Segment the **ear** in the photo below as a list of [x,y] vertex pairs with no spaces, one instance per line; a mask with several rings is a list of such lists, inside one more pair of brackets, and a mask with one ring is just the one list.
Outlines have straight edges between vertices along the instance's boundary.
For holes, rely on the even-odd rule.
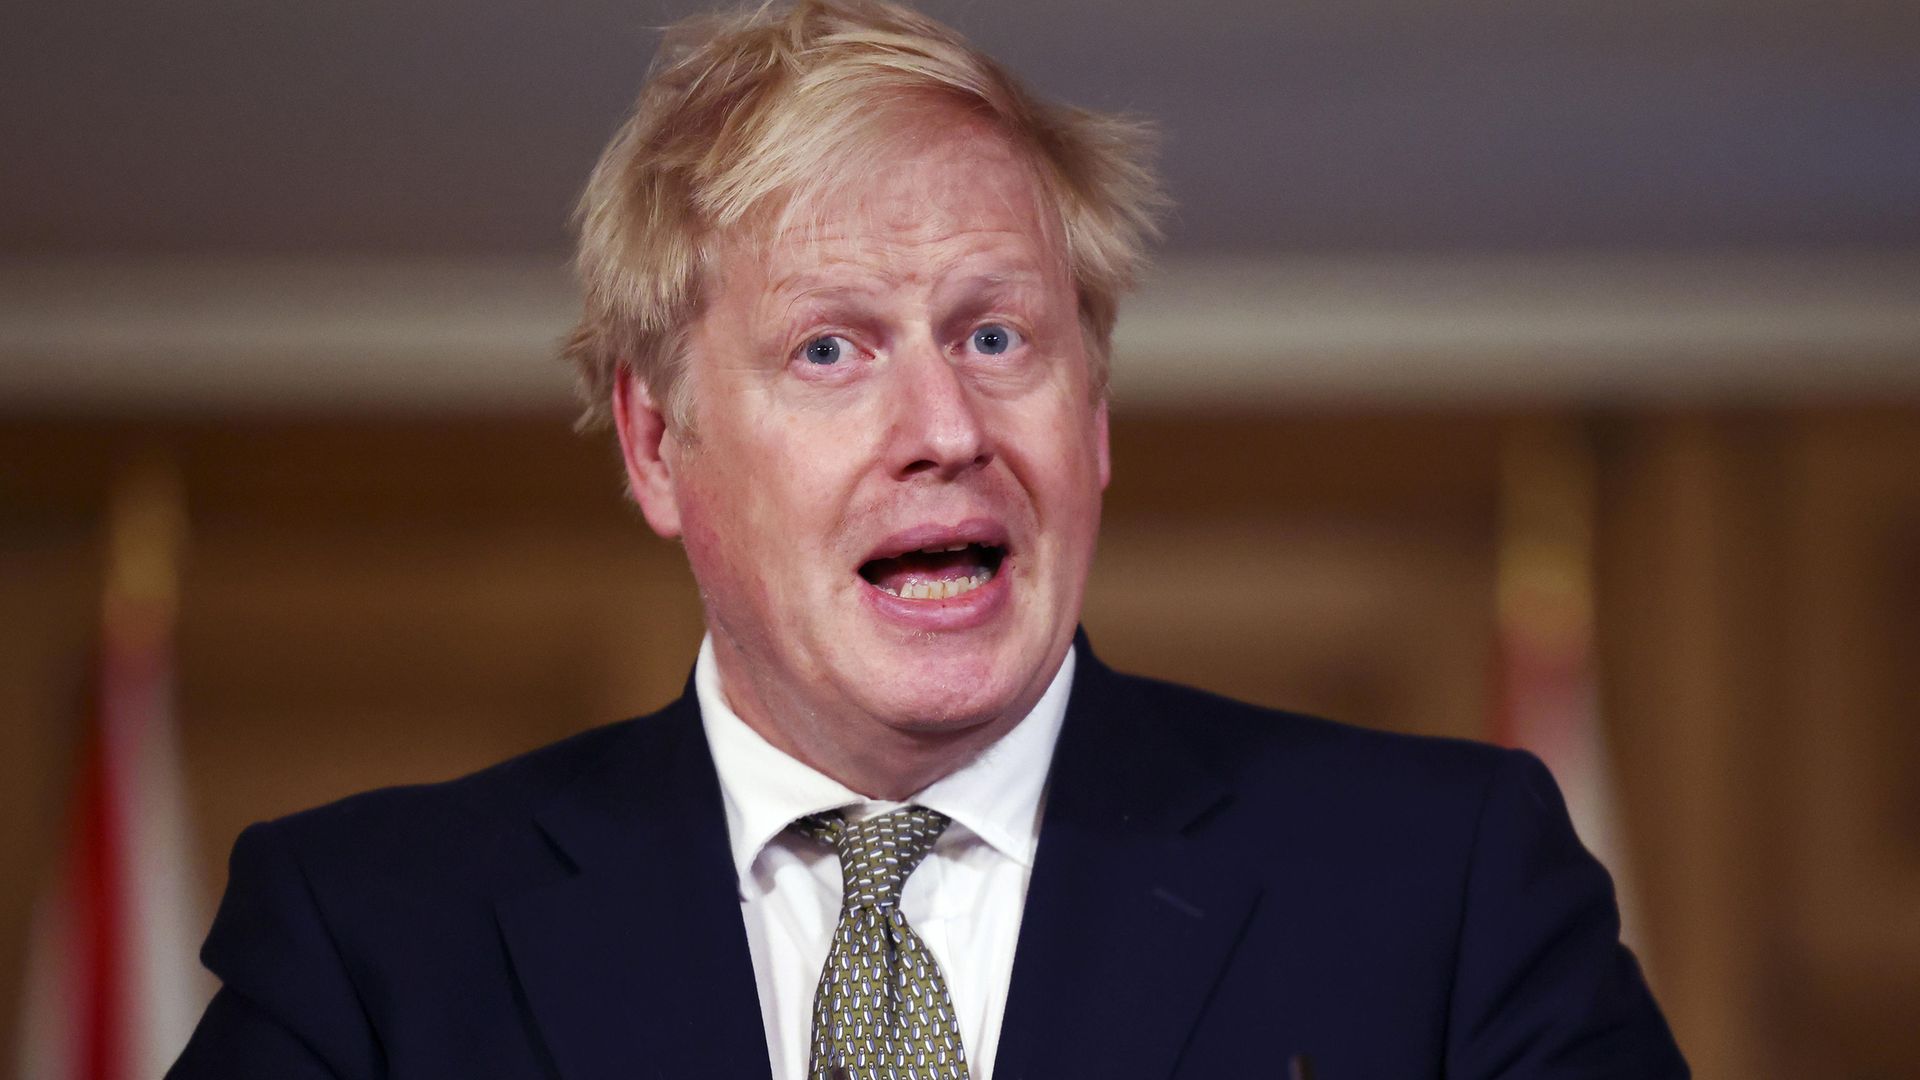
[[612,385],[612,409],[631,494],[652,529],[663,538],[674,539],[681,535],[681,520],[671,461],[676,444],[668,430],[664,413],[657,407],[643,383],[630,371],[622,368]]
[[1111,473],[1109,434],[1109,407],[1104,395],[1096,406],[1095,425],[1097,463],[1100,489],[1104,491],[1110,483]]

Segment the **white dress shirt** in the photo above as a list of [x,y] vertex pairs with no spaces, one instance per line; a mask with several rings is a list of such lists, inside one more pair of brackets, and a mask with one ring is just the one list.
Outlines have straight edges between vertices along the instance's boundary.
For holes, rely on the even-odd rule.
[[[1024,903],[1037,842],[1047,772],[1064,714],[1076,659],[1071,649],[1053,680],[1030,714],[978,758],[906,800],[944,814],[953,821],[901,891],[901,910],[939,964],[948,985],[972,1080],[990,1080]],[[870,800],[778,750],[740,719],[725,700],[710,638],[703,642],[695,670],[695,688],[705,732],[719,778],[774,1080],[804,1080],[809,1065],[814,997],[841,908],[842,884],[836,855],[787,826],[798,817],[837,808],[856,821],[906,805]]]

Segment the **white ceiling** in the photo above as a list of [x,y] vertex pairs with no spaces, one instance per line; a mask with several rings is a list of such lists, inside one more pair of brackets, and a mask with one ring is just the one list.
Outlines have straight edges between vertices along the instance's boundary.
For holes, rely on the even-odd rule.
[[[1910,0],[1117,0],[941,0],[925,4],[1054,97],[1152,117],[1164,131],[1163,168],[1179,207],[1169,229],[1169,267],[1124,314],[1117,379],[1123,402],[1772,400],[1818,396],[1920,397],[1920,5]],[[571,200],[640,83],[660,25],[699,6],[687,0],[166,0],[65,0],[10,9],[0,40],[0,408],[515,407],[565,401],[566,378],[548,358],[574,304],[562,267]]]
[[[1189,253],[1920,247],[1920,7],[1908,0],[1143,0],[1044,4],[1033,0],[946,0],[927,4],[1048,91],[1083,104],[1143,112],[1165,128],[1165,170],[1180,205],[1170,244]],[[0,36],[0,252],[528,254],[562,248],[566,213],[585,172],[639,84],[659,25],[696,6],[683,0],[283,0],[65,0],[14,7]]]

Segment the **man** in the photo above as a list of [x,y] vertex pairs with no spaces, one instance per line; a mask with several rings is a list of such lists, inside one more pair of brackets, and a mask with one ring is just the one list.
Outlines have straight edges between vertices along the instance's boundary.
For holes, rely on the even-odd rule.
[[247,831],[235,847],[230,888],[203,955],[225,984],[173,1075],[178,1077],[1286,1077],[1685,1076],[1685,1067],[1618,934],[1609,882],[1574,838],[1551,782],[1531,758],[1490,748],[1361,732],[1108,672],[1075,631],[1109,471],[1104,371],[1117,298],[1136,270],[1156,199],[1132,126],[1035,101],[944,27],[879,3],[807,3],[678,30],[591,182],[581,213],[586,315],[568,350],[617,430],[634,498],[654,530],[685,545],[709,629],[686,696],[657,715],[588,733],[452,784],[371,794]]

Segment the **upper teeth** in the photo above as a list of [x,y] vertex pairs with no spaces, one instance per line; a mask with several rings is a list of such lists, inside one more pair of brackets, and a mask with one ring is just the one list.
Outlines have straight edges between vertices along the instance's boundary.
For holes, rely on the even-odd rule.
[[940,553],[964,550],[971,545],[964,543],[960,543],[945,547],[930,547],[923,550],[933,553]]

